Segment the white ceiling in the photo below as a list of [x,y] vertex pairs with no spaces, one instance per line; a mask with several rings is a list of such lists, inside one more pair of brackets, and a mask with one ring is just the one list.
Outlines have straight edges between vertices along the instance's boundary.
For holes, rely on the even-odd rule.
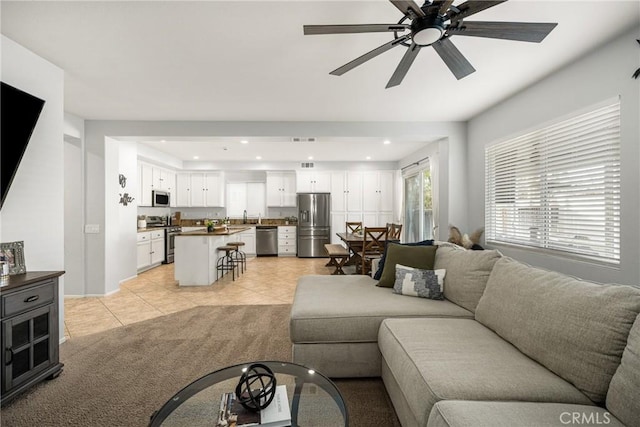
[[[339,77],[328,75],[331,70],[390,40],[392,34],[382,33],[303,36],[303,24],[397,23],[402,14],[387,0],[355,1],[131,1],[127,2],[101,1],[36,1],[1,1],[2,33],[65,70],[65,110],[86,119],[151,120],[278,121],[464,121],[566,64],[639,22],[637,1],[590,1],[512,0],[477,14],[467,20],[554,22],[559,24],[541,44],[458,36],[451,39],[478,71],[458,82],[433,50],[423,48],[400,87],[384,89],[406,48],[396,48]],[[247,151],[256,146],[247,144]]]

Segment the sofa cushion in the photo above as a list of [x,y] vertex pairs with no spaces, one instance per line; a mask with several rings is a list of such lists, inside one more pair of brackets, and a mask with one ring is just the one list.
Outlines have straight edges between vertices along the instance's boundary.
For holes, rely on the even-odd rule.
[[469,310],[474,312],[483,293],[490,274],[495,263],[502,255],[496,250],[475,251],[451,246],[440,246],[435,257],[434,269],[445,269],[447,273],[444,283],[444,296],[449,300]]
[[485,326],[471,319],[422,318],[418,319],[388,319],[381,323],[378,342],[382,356],[403,394],[419,425],[425,426],[433,405],[438,401],[453,399],[467,400],[530,401],[590,404],[589,399],[572,385],[522,353]]
[[408,298],[393,293],[392,289],[375,287],[376,281],[369,276],[361,275],[331,276],[327,275],[307,275],[299,279],[291,311],[290,332],[292,343],[344,342],[376,342],[380,324],[383,319],[390,317],[458,317],[473,318],[472,313],[448,301],[439,301],[420,298]]
[[400,264],[411,267],[423,269],[433,269],[437,246],[409,246],[392,243],[387,248],[387,253],[385,263],[382,274],[377,286],[392,288],[395,282],[395,268],[396,264]]
[[384,250],[382,255],[379,261],[378,266],[373,276],[374,279],[379,280],[381,277],[386,259],[387,249],[390,243],[395,243],[399,244],[406,246],[430,246],[434,245],[434,240],[426,240],[417,242],[405,243],[400,243],[400,240],[386,240]]
[[527,355],[545,366],[580,389],[596,403],[603,403],[612,377],[618,367],[630,329],[640,310],[640,289],[619,285],[603,285],[587,282],[558,273],[535,268],[505,257],[495,264],[484,293],[476,310],[476,319],[510,342]]
[[443,284],[446,270],[424,270],[396,264],[396,278],[393,289],[393,292],[397,294],[440,300],[444,300],[443,291]]
[[429,415],[428,427],[527,427],[556,426],[560,427],[565,425],[623,427],[625,426],[605,409],[596,406],[592,406],[558,403],[511,402],[462,401],[452,400],[437,402]]
[[620,365],[612,378],[606,398],[606,406],[616,417],[629,426],[640,426],[640,319],[639,315],[635,321],[633,326],[630,331],[626,347],[623,353]]

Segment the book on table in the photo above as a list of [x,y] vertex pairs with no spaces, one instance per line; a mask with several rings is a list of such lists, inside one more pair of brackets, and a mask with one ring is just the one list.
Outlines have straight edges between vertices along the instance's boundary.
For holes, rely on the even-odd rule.
[[243,407],[236,398],[235,392],[223,393],[220,400],[220,409],[216,427],[246,427],[250,426],[273,427],[286,427],[291,425],[291,415],[286,387],[284,384],[280,386],[276,386],[275,395],[271,403],[265,408],[257,412],[251,411]]

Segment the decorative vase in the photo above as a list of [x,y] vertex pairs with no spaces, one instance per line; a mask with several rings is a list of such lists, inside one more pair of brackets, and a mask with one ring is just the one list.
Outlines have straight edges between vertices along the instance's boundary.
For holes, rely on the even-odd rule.
[[207,225],[207,232],[212,232],[214,231],[214,227],[213,225],[209,225],[208,227]]

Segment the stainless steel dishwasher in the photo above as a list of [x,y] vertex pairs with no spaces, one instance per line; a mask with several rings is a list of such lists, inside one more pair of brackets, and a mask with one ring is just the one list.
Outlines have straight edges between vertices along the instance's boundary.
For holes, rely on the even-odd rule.
[[256,256],[277,256],[278,252],[278,231],[277,226],[266,226],[258,225],[256,228]]

